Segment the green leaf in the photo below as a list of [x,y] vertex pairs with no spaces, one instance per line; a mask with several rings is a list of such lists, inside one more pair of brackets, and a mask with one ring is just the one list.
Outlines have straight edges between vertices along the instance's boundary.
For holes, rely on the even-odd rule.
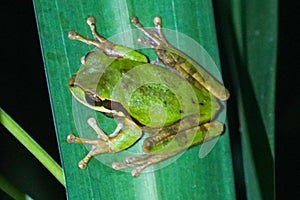
[[274,199],[274,153],[275,87],[277,48],[277,24],[278,2],[274,0],[261,1],[257,0],[249,1],[240,1],[229,0],[216,2],[216,10],[220,39],[223,64],[228,66],[231,79],[231,85],[233,97],[238,110],[239,129],[230,133],[235,136],[232,141],[235,146],[233,150],[236,156],[234,160],[242,160],[242,162],[235,161],[238,177],[237,184],[245,184],[245,188],[248,199]]
[[[178,1],[174,0],[158,1],[137,1],[131,0],[125,1],[97,0],[58,1],[60,0],[48,1],[34,0],[42,48],[50,95],[65,177],[68,195],[68,199],[202,199],[235,199],[235,193],[229,136],[228,131],[222,135],[213,149],[205,158],[199,159],[199,147],[191,148],[173,163],[152,173],[143,173],[137,178],[131,177],[130,173],[116,171],[96,160],[92,160],[87,170],[83,171],[77,168],[77,164],[87,152],[86,148],[81,145],[71,145],[66,142],[67,135],[72,132],[77,133],[73,117],[72,100],[67,84],[71,75],[77,71],[80,65],[80,57],[86,54],[91,47],[75,41],[70,41],[67,37],[69,30],[76,30],[85,36],[90,35],[88,26],[84,22],[89,15],[97,18],[98,31],[106,37],[127,31],[133,28],[130,24],[130,19],[134,16],[138,16],[141,22],[146,26],[153,26],[153,17],[158,15],[162,17],[164,27],[184,34],[195,40],[205,48],[219,68],[219,60],[212,4],[208,0]],[[111,127],[100,124],[103,129],[111,129]],[[82,119],[84,124],[86,119]]]

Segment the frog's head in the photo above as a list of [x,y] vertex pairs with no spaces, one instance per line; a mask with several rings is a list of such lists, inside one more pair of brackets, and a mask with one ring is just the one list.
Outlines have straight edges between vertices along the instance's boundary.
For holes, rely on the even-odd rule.
[[110,115],[118,113],[118,115],[120,115],[119,111],[120,111],[125,114],[129,114],[128,113],[125,109],[119,102],[113,101],[104,97],[103,97],[96,92],[83,86],[83,85],[76,81],[77,75],[78,74],[74,74],[70,79],[68,85],[71,92],[74,98],[84,105],[92,109],[100,112],[105,113],[110,116]]
[[74,97],[81,103],[93,109],[101,112],[105,112],[106,108],[104,106],[106,100],[104,99],[99,95],[95,92],[91,90],[86,88],[76,81],[77,74],[74,74],[70,79],[68,85],[71,92]]

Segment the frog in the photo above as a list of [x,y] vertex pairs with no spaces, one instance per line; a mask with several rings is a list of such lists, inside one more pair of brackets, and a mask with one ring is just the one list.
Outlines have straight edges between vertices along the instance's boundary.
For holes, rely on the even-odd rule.
[[131,175],[136,178],[148,167],[173,157],[192,147],[208,141],[221,135],[224,131],[224,124],[216,119],[223,108],[222,103],[228,100],[230,93],[221,82],[214,77],[201,65],[175,47],[170,44],[163,33],[161,16],[153,18],[154,28],[145,28],[136,16],[130,21],[144,36],[137,39],[139,43],[151,49],[156,53],[157,61],[151,63],[148,57],[140,52],[128,47],[112,43],[96,31],[96,19],[92,17],[87,17],[87,22],[94,39],[89,39],[72,30],[68,34],[68,39],[75,40],[96,47],[81,58],[82,68],[69,79],[68,87],[74,98],[87,107],[116,120],[117,124],[115,130],[111,133],[105,133],[94,118],[90,118],[86,121],[96,132],[97,138],[91,139],[77,137],[72,133],[67,136],[67,143],[87,144],[93,146],[87,154],[78,164],[79,169],[86,169],[90,160],[97,155],[117,153],[132,147],[140,140],[148,135],[144,140],[141,148],[143,152],[141,155],[129,156],[125,158],[124,162],[112,162],[111,166],[114,170],[131,169]]

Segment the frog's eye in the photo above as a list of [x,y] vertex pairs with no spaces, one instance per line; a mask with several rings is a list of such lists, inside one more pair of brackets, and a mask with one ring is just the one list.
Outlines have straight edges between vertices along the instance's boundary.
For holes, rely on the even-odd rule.
[[88,104],[92,105],[93,106],[101,106],[102,104],[102,100],[95,94],[89,91],[85,91],[85,98]]

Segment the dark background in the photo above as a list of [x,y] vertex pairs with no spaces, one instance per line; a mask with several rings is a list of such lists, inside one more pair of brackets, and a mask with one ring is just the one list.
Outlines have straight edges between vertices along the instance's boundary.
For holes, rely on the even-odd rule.
[[[1,53],[0,106],[23,128],[60,164],[59,155],[52,117],[40,46],[32,2],[28,1],[12,1],[1,3]],[[299,41],[300,32],[298,27],[299,23],[298,13],[300,9],[298,1],[281,1],[280,5],[278,63],[277,73],[276,116],[276,168],[277,196],[283,198],[289,195],[300,198],[299,186],[300,162],[298,155],[298,148],[299,142],[298,137],[300,120],[299,97],[300,90],[299,77],[300,66]],[[0,174],[21,190],[37,199],[65,199],[65,189],[2,125],[1,125],[0,126]],[[0,190],[0,199],[7,199],[6,194]]]
[[[0,100],[0,106],[26,131],[30,134],[32,138],[54,158],[56,162],[60,163],[58,148],[52,117],[50,104],[46,80],[37,29],[32,1],[26,1],[5,1],[1,3],[1,45]],[[1,159],[0,164],[0,174],[22,191],[30,195],[35,199],[66,199],[65,189],[28,151],[25,147],[21,144],[0,124],[0,155]],[[8,198],[0,189],[0,199],[6,199]]]

